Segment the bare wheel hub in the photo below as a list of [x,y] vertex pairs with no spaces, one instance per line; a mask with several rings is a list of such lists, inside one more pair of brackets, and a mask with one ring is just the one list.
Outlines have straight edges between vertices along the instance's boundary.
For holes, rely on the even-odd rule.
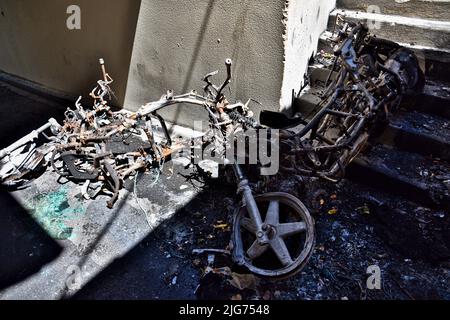
[[236,262],[247,267],[250,271],[263,276],[279,278],[293,275],[301,270],[311,255],[314,245],[314,225],[313,220],[308,211],[299,199],[289,194],[283,193],[269,193],[255,198],[263,223],[259,231],[249,216],[245,206],[240,208],[236,214],[233,226],[233,235],[234,249],[233,256]]
[[268,224],[263,224],[262,229],[265,233],[265,234],[269,240],[273,240],[276,235],[277,231],[277,226],[272,225]]

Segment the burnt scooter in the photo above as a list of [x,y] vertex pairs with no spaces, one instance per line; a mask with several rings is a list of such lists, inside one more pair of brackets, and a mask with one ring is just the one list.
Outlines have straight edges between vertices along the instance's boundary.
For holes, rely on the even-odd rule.
[[[364,26],[344,22],[338,33],[335,42],[334,59],[318,111],[312,119],[282,119],[292,127],[298,125],[299,132],[283,130],[281,134],[281,153],[285,156],[281,167],[284,172],[322,178],[336,182],[344,176],[345,168],[361,151],[374,129],[399,107],[402,100],[412,92],[420,90],[423,76],[419,69],[417,59],[412,52],[392,42],[370,36]],[[180,103],[201,106],[207,110],[212,134],[203,136],[199,144],[214,143],[222,152],[234,137],[233,131],[259,127],[246,103],[229,104],[223,92],[231,80],[231,60],[226,60],[227,78],[221,86],[214,86],[209,79],[218,72],[210,73],[204,78],[206,96],[200,95],[193,91],[176,97],[171,90],[158,101],[146,104],[136,113],[113,116],[105,105],[104,93],[109,91],[109,78],[105,77],[99,88],[100,92],[93,91],[92,96],[98,100],[94,106],[94,113],[86,113],[78,104],[75,113],[68,112],[68,128],[73,135],[63,135],[64,143],[79,152],[79,147],[89,147],[92,154],[103,150],[101,145],[96,144],[99,132],[105,137],[119,133],[119,138],[133,133],[151,118],[159,119],[166,138],[164,142],[157,144],[152,140],[152,131],[147,132],[149,147],[121,158],[119,163],[109,152],[102,156],[106,161],[88,163],[88,167],[82,168],[82,173],[89,173],[99,165],[104,175],[95,176],[111,182],[106,163],[111,167],[121,166],[124,174],[132,174],[135,169],[132,163],[146,169],[157,160],[171,153],[173,143],[164,120],[157,112],[161,109]],[[232,165],[242,199],[242,205],[235,214],[232,234],[233,260],[258,275],[275,278],[287,277],[299,272],[309,259],[314,247],[314,222],[308,210],[299,199],[287,193],[268,193],[258,196],[254,195],[240,165],[234,161]],[[263,111],[260,122],[269,127],[276,127],[272,121],[281,115]],[[25,144],[23,140],[2,151],[2,158],[10,155]],[[57,134],[63,127],[52,121],[31,135],[34,136],[49,127]],[[9,173],[9,182],[14,182],[23,175],[17,167]],[[26,157],[19,165],[32,171],[35,163]],[[79,136],[79,122],[88,126],[87,135]],[[107,114],[118,121],[118,127],[111,129]],[[49,150],[36,152],[40,160]],[[76,162],[69,160],[65,164],[65,169],[77,169],[67,164]],[[120,179],[114,183],[116,191],[120,185]],[[61,144],[61,136],[54,143]],[[88,141],[91,145],[85,146]]]

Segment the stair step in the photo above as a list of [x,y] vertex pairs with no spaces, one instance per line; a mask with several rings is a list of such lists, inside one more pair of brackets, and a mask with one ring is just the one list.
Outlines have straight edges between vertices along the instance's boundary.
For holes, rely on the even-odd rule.
[[380,188],[384,191],[403,196],[416,202],[419,202],[429,206],[436,207],[436,206],[450,208],[450,168],[448,164],[437,160],[425,157],[421,155],[387,147],[382,145],[377,145],[368,152],[361,155],[350,164],[347,171],[347,177],[354,180],[371,186]]
[[[434,81],[442,81],[450,83],[450,72],[447,71],[450,69],[450,50],[446,50],[421,46],[416,46],[405,43],[400,43],[405,47],[411,49],[417,56],[427,78]],[[327,31],[321,35],[319,40],[318,51],[323,51],[328,53],[332,53],[332,48],[330,44],[327,40],[331,37],[331,32]]]
[[[408,103],[408,109],[418,111],[429,114],[436,115],[450,120],[450,83],[431,80],[427,80],[423,92],[416,97],[415,99]],[[307,113],[314,109],[315,105],[311,105],[311,102],[317,103],[317,98],[311,97],[314,93],[320,92],[324,89],[324,85],[329,73],[329,69],[319,65],[313,65],[309,67],[309,77],[311,85],[313,89],[308,90],[307,94],[303,94],[297,99],[301,102],[296,103],[294,106],[298,112]]]
[[405,47],[409,48],[415,52],[424,68],[426,77],[430,79],[450,82],[450,73],[446,71],[450,68],[450,21],[440,21],[385,15],[369,14],[365,12],[340,10],[336,10],[331,13],[328,25],[328,31],[324,32],[320,39],[318,48],[327,52],[332,52],[331,45],[325,41],[332,35],[330,31],[334,29],[334,25],[337,14],[347,15],[347,19],[357,22],[367,23],[368,19],[380,22],[380,29],[370,29],[371,34],[394,41]]
[[[411,18],[400,16],[368,13],[360,11],[339,10],[335,10],[330,14],[329,25],[328,23],[329,30],[333,30],[335,22],[336,16],[339,15],[345,16],[350,21],[366,23],[371,28],[371,33],[379,37],[384,38],[403,44],[408,44],[412,46],[418,46],[432,48],[438,48],[441,50],[450,50],[450,22],[446,21],[429,20],[425,19]],[[375,21],[380,26],[374,26]]]
[[418,111],[429,114],[433,114],[450,120],[450,83],[431,81],[427,81],[422,94],[420,94],[415,102],[410,108]]
[[388,145],[397,147],[402,150],[421,154],[425,156],[433,156],[448,161],[450,160],[450,124],[446,119],[418,112],[414,112],[400,111],[391,119],[389,124],[385,131],[379,140]]
[[448,231],[450,228],[450,213],[440,208],[432,209],[403,197],[385,192],[383,189],[370,187],[366,184],[355,183],[346,179],[343,183],[346,194],[354,194],[354,199],[355,207],[363,203],[369,209],[367,217],[368,221],[380,237],[404,256],[409,258],[426,260],[435,264],[450,259],[450,237]]
[[306,119],[311,119],[318,110],[317,106],[321,101],[319,95],[323,89],[316,87],[309,87],[303,91],[300,97],[294,98],[293,107],[294,113],[299,113]]
[[433,1],[433,2],[421,0],[414,0],[399,2],[391,0],[337,0],[337,9],[345,9],[357,11],[373,11],[373,6],[378,6],[382,14],[395,15],[401,15],[407,17],[444,20],[450,21],[450,2],[446,1]]

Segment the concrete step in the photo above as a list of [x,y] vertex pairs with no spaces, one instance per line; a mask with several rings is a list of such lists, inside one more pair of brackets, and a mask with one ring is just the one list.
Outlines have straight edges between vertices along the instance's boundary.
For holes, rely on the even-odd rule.
[[347,194],[351,194],[356,207],[362,204],[366,205],[367,221],[374,229],[377,234],[392,247],[405,257],[412,259],[419,259],[436,263],[450,259],[450,235],[448,231],[450,228],[450,214],[444,209],[431,209],[421,204],[400,196],[391,194],[380,188],[375,188],[371,187],[366,184],[354,183],[353,181],[345,180],[342,187]]
[[381,145],[377,145],[367,152],[363,154],[353,161],[347,169],[347,177],[358,182],[366,184],[407,198],[419,203],[433,207],[441,207],[450,208],[450,168],[447,163],[430,158],[425,157],[416,153],[412,153],[396,149]]
[[398,15],[390,15],[369,13],[362,11],[342,10],[336,9],[330,14],[329,25],[329,30],[333,30],[337,14],[345,16],[349,21],[360,22],[367,24],[371,29],[371,33],[379,37],[388,39],[400,43],[418,47],[433,48],[441,50],[450,50],[450,21],[443,21],[424,19],[406,17]]
[[414,0],[405,1],[401,2],[392,0],[337,0],[337,8],[357,11],[370,12],[374,12],[374,10],[382,14],[395,15],[399,15],[407,17],[431,19],[447,21],[450,21],[450,1],[444,1]]
[[436,157],[442,160],[450,161],[450,124],[446,119],[435,116],[417,112],[400,111],[391,119],[389,124],[383,134],[379,139],[382,143],[401,149],[405,151],[417,153],[426,156]]
[[307,87],[302,93],[300,97],[294,98],[293,107],[294,113],[299,113],[306,119],[311,119],[318,110],[319,112],[317,105],[320,103],[321,99],[319,96],[321,94],[322,88],[314,87]]
[[[408,110],[413,110],[447,119],[450,119],[450,83],[438,81],[428,80],[427,79],[423,92],[413,99],[411,99],[405,104]],[[294,110],[305,115],[305,116],[316,110],[315,108],[320,99],[316,96],[324,90],[324,85],[330,70],[320,65],[313,65],[309,67],[309,76],[311,87],[304,91],[301,96],[295,99]]]
[[445,118],[450,120],[450,83],[433,81],[427,80],[426,84],[424,88],[423,93],[418,96],[417,99],[413,105],[411,105],[411,109]]
[[[411,45],[403,42],[402,45],[414,51],[418,59],[427,79],[437,82],[446,82],[450,83],[450,72],[447,71],[450,69],[450,50],[444,50],[442,49]],[[327,31],[321,35],[319,40],[318,51],[322,51],[332,53],[332,46],[328,40],[331,36],[331,32]]]
[[371,28],[371,34],[397,42],[402,45],[411,49],[415,52],[419,59],[425,72],[426,77],[430,79],[450,82],[450,73],[446,71],[450,69],[450,21],[431,20],[406,17],[398,15],[373,14],[362,11],[341,10],[337,9],[331,13],[328,26],[328,31],[323,34],[319,46],[319,50],[323,49],[328,52],[331,50],[330,45],[323,41],[331,35],[330,31],[334,29],[334,25],[337,14],[345,15],[348,19],[357,22],[363,22],[370,26],[374,26],[373,21],[377,23],[379,28]]

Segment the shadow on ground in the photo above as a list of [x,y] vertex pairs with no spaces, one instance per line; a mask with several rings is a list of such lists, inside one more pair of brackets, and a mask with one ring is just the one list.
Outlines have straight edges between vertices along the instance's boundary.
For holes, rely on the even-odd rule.
[[29,276],[39,271],[44,265],[57,258],[63,249],[35,222],[24,208],[8,193],[4,191],[0,191],[0,206],[2,210],[0,217],[0,290],[23,280]]
[[[0,190],[0,205],[2,213],[0,217],[0,290],[23,280],[40,270],[44,265],[57,258],[62,250],[61,246],[50,237],[18,202],[6,190]],[[46,122],[51,117],[61,118],[64,108],[43,100],[31,100],[26,93],[12,89],[0,83],[0,148],[6,147]]]
[[233,196],[233,189],[226,186],[220,186],[223,198],[217,199],[217,186],[205,188],[190,202],[172,217],[164,222],[123,257],[114,261],[74,296],[75,299],[196,299],[195,292],[201,277],[200,268],[192,261],[205,261],[205,256],[196,256],[191,253],[193,249],[227,245],[229,239],[229,232],[215,229],[214,225],[219,221],[227,222],[229,218],[229,209],[224,203],[232,204],[233,199],[225,197]]

